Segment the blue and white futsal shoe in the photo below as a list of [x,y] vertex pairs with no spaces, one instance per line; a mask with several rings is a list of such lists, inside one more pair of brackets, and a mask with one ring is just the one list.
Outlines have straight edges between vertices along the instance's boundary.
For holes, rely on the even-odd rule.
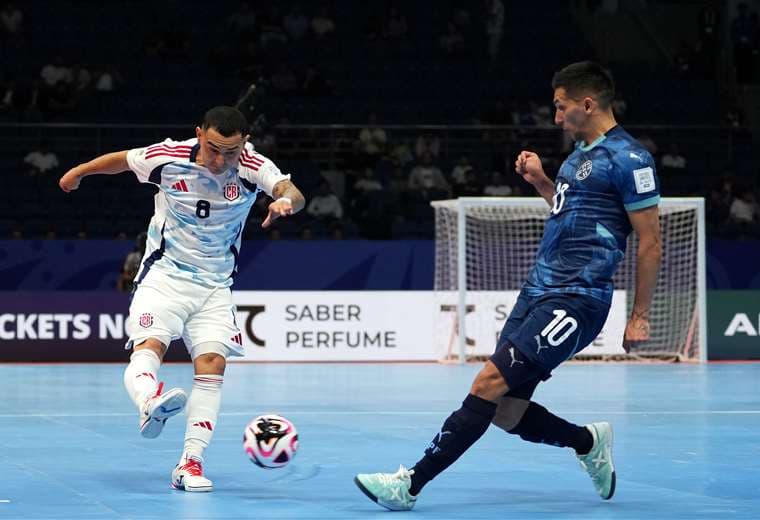
[[396,473],[357,474],[353,481],[365,495],[378,504],[392,511],[403,511],[410,510],[414,507],[417,497],[410,494],[412,470],[407,470],[402,464]]
[[187,402],[187,394],[180,388],[174,388],[162,394],[163,382],[161,382],[158,387],[156,394],[147,398],[140,407],[140,431],[142,436],[146,438],[156,438],[162,431],[167,419],[181,412],[184,408]]
[[616,475],[612,458],[613,431],[611,425],[605,421],[586,425],[593,438],[593,446],[588,454],[577,456],[581,466],[590,476],[598,493],[606,501],[614,495],[616,484]]

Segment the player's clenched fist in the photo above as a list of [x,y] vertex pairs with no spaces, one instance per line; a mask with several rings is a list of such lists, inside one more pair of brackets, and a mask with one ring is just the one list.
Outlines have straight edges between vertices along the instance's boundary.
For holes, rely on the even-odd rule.
[[518,156],[515,163],[515,169],[524,179],[532,184],[545,177],[541,161],[538,155],[533,152],[522,150]]
[[67,193],[74,190],[78,189],[81,181],[81,176],[75,167],[63,175],[59,181],[59,185],[62,190]]

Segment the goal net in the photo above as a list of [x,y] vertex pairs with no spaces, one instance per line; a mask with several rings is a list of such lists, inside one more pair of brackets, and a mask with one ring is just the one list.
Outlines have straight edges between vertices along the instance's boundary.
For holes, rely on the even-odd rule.
[[[492,353],[500,331],[534,262],[549,210],[545,200],[538,198],[461,198],[432,202],[435,212],[435,264],[436,320],[435,341],[442,361],[460,361],[486,357]],[[706,361],[706,309],[704,231],[704,202],[702,198],[663,198],[660,204],[660,222],[663,245],[663,255],[650,315],[651,339],[627,355],[622,348],[623,331],[633,303],[636,275],[637,236],[632,232],[628,239],[627,251],[614,276],[615,292],[609,317],[602,332],[591,345],[578,354],[576,358],[613,360],[646,359],[666,359],[684,361]]]

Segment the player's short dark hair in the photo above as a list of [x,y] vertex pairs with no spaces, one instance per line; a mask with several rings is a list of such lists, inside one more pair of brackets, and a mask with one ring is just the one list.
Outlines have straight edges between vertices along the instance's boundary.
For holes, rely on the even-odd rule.
[[589,61],[583,61],[570,64],[555,73],[552,80],[552,89],[564,88],[570,97],[575,99],[588,94],[597,101],[601,107],[605,109],[609,107],[615,95],[614,81],[610,72],[599,64]]
[[216,106],[207,111],[204,116],[202,127],[205,130],[213,128],[226,138],[238,134],[242,136],[247,135],[249,126],[245,116],[236,108],[229,106]]

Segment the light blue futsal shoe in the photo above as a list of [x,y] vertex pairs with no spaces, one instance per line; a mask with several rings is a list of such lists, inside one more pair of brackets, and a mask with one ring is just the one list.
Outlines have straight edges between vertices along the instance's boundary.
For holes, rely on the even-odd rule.
[[354,478],[354,482],[365,495],[378,504],[392,511],[405,511],[410,510],[414,507],[417,497],[410,494],[412,470],[407,470],[402,464],[396,473],[359,474]]
[[590,476],[599,495],[605,500],[609,500],[614,495],[616,484],[616,475],[612,458],[613,431],[611,425],[605,421],[586,425],[593,438],[593,446],[588,454],[577,456],[581,466]]

